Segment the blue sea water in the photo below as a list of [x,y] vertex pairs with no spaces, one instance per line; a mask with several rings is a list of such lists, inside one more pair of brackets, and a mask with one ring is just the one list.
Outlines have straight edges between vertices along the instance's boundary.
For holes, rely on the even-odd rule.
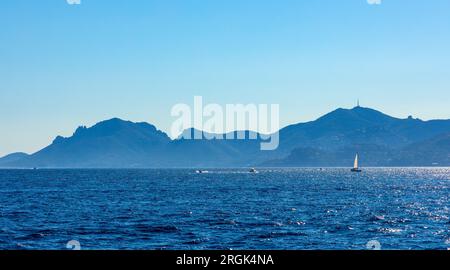
[[263,169],[257,174],[248,173],[245,169],[216,169],[204,174],[197,174],[191,170],[0,170],[0,249],[66,249],[67,241],[78,240],[82,249],[313,249],[366,249],[368,241],[377,240],[383,249],[446,249],[450,247],[450,169],[446,168],[400,168],[378,169],[366,169],[362,174],[351,173],[346,169]]

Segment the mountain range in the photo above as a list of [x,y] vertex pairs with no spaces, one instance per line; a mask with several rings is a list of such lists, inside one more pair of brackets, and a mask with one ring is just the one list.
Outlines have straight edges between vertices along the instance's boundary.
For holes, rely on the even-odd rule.
[[[247,131],[245,140],[206,140],[171,139],[164,133],[149,123],[135,123],[115,118],[101,122],[89,128],[83,126],[78,128],[71,137],[66,138],[59,136],[47,147],[30,155],[23,153],[13,153],[0,159],[0,167],[5,168],[154,168],[193,167],[198,168],[219,167],[304,167],[351,166],[356,152],[361,156],[361,166],[450,166],[450,120],[438,120],[424,121],[410,117],[406,119],[395,118],[373,109],[358,106],[351,109],[338,109],[325,115],[314,121],[287,126],[279,131],[280,145],[276,151],[260,151],[261,136],[255,133],[257,140],[247,139],[251,132]],[[184,132],[195,132],[191,129]]]

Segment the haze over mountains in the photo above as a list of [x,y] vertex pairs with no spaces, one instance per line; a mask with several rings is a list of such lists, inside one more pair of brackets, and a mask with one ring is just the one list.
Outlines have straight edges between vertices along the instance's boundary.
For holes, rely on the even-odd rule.
[[70,138],[57,137],[51,145],[31,155],[20,153],[12,154],[0,159],[0,167],[7,168],[126,168],[215,167],[242,167],[257,166],[278,167],[288,166],[311,167],[341,166],[350,167],[357,152],[361,156],[361,166],[450,166],[450,120],[440,120],[424,121],[412,118],[400,119],[392,117],[375,110],[358,106],[352,109],[338,109],[314,121],[292,125],[280,130],[280,147],[275,151],[260,151],[260,140],[190,140],[182,139],[172,140],[164,133],[147,123],[135,123],[118,119],[113,119],[101,122],[89,128],[79,127]]

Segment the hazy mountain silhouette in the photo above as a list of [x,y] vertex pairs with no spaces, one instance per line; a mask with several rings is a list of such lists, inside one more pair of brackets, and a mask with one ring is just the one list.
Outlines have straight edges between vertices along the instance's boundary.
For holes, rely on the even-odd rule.
[[155,167],[160,165],[158,156],[165,146],[170,143],[170,138],[164,133],[158,130],[152,125],[145,123],[134,123],[116,118],[101,122],[90,128],[83,127],[79,127],[70,138],[65,138],[58,136],[51,145],[41,150],[34,154],[17,161],[13,162],[0,163],[4,166],[35,167],[81,167],[85,168],[108,167]]
[[[280,130],[281,145],[279,150],[287,153],[287,157],[264,162],[264,166],[351,166],[355,154],[359,153],[362,159],[362,165],[369,166],[450,166],[448,159],[450,152],[450,147],[444,145],[448,137],[439,137],[449,132],[450,128],[450,120],[440,120],[424,121],[410,117],[406,119],[400,119],[392,117],[375,110],[358,106],[352,109],[338,109],[314,121],[290,126]],[[432,153],[441,153],[432,162],[430,159]],[[434,143],[436,139],[428,141],[437,136],[441,139],[440,144]],[[420,158],[424,154],[430,156]]]
[[28,154],[20,152],[16,153],[9,154],[1,158],[0,159],[0,164],[3,163],[9,163],[16,162],[24,158],[28,157]]
[[412,144],[402,149],[395,155],[392,164],[399,166],[441,166],[443,167],[450,166],[450,133],[446,133],[421,142]]
[[[180,138],[173,141],[164,133],[147,123],[134,123],[117,119],[113,119],[101,122],[90,128],[79,127],[70,138],[57,137],[51,145],[31,155],[21,154],[13,154],[0,159],[0,167],[43,168],[147,168],[170,167],[233,167],[262,165],[267,166],[350,166],[356,153],[360,153],[362,166],[450,166],[450,120],[442,120],[424,121],[410,117],[404,120],[392,117],[375,110],[358,106],[352,109],[338,109],[321,117],[314,121],[289,126],[280,130],[280,148],[275,151],[260,151],[260,135],[252,132],[258,139],[253,141],[248,139],[251,132],[245,132],[247,140],[225,140],[213,139],[191,140]],[[193,135],[194,129],[184,131]]]
[[427,139],[450,130],[450,121],[446,120],[422,121],[411,117],[407,119],[402,119],[394,118],[372,109],[360,107],[356,107],[352,109],[338,109],[314,121],[290,126],[281,130],[282,145],[288,149],[294,146],[305,146],[329,150],[332,149],[338,149],[345,146],[363,144],[372,144],[396,148],[400,148],[418,141]]
[[[211,139],[214,134],[203,133],[203,140],[195,140],[179,138],[171,143],[170,152],[172,157],[171,166],[186,167],[210,167],[251,166],[262,162],[273,156],[270,152],[260,151],[260,144],[262,141],[258,133],[246,131],[242,131],[242,135],[246,140],[238,139],[237,131],[226,134],[215,134],[224,138],[237,138],[232,140],[228,139]],[[189,129],[182,134],[191,134],[190,138],[194,138],[194,129]],[[257,138],[251,140],[248,138]]]

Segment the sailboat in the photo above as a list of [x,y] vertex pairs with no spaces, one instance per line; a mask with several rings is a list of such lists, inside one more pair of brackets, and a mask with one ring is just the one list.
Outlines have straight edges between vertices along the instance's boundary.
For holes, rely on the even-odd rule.
[[359,160],[358,155],[357,153],[355,159],[354,163],[354,167],[350,170],[353,172],[362,172],[362,171],[359,167]]

